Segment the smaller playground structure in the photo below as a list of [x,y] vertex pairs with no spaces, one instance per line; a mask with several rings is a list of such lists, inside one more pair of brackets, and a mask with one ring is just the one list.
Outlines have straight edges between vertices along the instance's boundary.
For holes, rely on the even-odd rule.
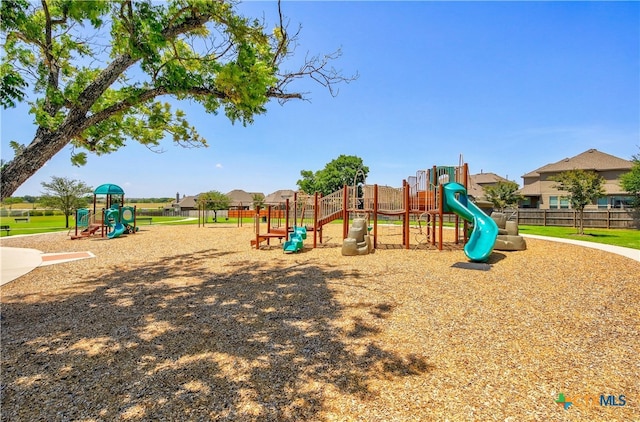
[[[268,204],[267,209],[266,216],[262,217],[266,223],[267,229],[266,233],[260,231],[260,208],[256,209],[255,224],[256,238],[251,241],[251,245],[260,248],[260,243],[265,242],[269,246],[271,239],[286,240],[282,246],[284,253],[300,252],[304,246],[303,242],[307,237],[307,232],[313,232],[313,248],[317,246],[319,232],[321,241],[321,234],[322,225],[317,225],[317,217],[315,214],[312,222],[304,219],[309,199],[314,200],[316,205],[319,198],[318,194],[311,196],[303,195],[296,193],[292,201],[287,197],[282,204],[274,206]],[[293,225],[289,224],[292,220]]]
[[[325,196],[296,193],[291,201],[288,197],[282,204],[267,207],[266,232],[260,232],[260,218],[256,217],[256,237],[250,244],[258,249],[263,242],[269,243],[272,238],[287,239],[296,227],[304,227],[309,234],[313,234],[313,247],[322,242],[322,226],[338,219],[342,219],[343,229],[343,239],[353,239],[349,226],[350,219],[363,219],[357,223],[365,227],[372,240],[370,251],[378,247],[379,216],[394,217],[402,220],[402,245],[410,250],[411,222],[419,224],[422,237],[418,246],[443,248],[444,215],[451,215],[454,220],[455,244],[463,243],[466,256],[472,261],[483,262],[489,259],[495,245],[499,230],[494,220],[468,198],[467,191],[469,176],[468,165],[460,159],[459,166],[434,166],[429,169],[417,171],[415,175],[403,181],[401,188],[362,184],[344,187],[340,190]],[[356,238],[356,250],[365,252],[364,238]],[[361,252],[353,253],[352,246],[347,246],[348,253],[357,255]]]
[[[75,227],[75,232],[70,239],[78,239],[87,238],[98,234],[99,231],[101,237],[106,237],[110,239],[116,238],[125,233],[134,233],[138,231],[136,220],[136,207],[124,206],[124,191],[119,186],[112,184],[103,184],[95,189],[93,200],[93,210],[86,208],[76,210]],[[97,211],[98,195],[105,195],[105,207]]]

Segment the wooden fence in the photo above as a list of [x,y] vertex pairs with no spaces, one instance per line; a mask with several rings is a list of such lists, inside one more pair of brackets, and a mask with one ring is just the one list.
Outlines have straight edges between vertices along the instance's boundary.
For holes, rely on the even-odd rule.
[[[228,212],[228,218],[253,218],[256,214],[256,210],[241,210],[230,209]],[[271,209],[271,218],[285,218],[285,211],[281,209]],[[266,217],[269,211],[265,208],[260,210],[260,217]],[[293,213],[290,217],[293,218]]]
[[[530,209],[517,209],[515,215],[510,219],[517,221],[518,225],[562,226],[569,227],[577,227],[579,220],[579,213],[575,210],[552,210]],[[638,211],[623,209],[611,209],[609,210],[585,210],[583,218],[583,226],[593,228],[640,228],[640,212]]]

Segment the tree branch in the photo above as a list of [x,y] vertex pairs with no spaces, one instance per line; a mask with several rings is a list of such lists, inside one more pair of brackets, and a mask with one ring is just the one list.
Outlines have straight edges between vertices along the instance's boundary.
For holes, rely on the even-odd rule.
[[[44,47],[45,63],[47,65],[48,71],[47,80],[48,86],[57,91],[59,87],[59,67],[52,53],[53,44],[52,29],[52,21],[46,0],[42,0],[42,4],[45,17],[45,43]],[[50,101],[49,95],[45,95],[45,104],[44,108],[47,113],[52,116],[60,109],[59,105],[57,106]]]
[[145,102],[151,99],[168,93],[167,89],[163,87],[159,87],[144,91],[140,91],[139,95],[130,97],[124,100],[103,109],[96,113],[89,116],[85,119],[79,132],[81,132],[90,127],[101,122],[118,113],[125,111],[134,106]]
[[272,93],[277,94],[271,96],[279,99],[281,103],[291,98],[298,99],[304,97],[299,94],[286,94],[285,89],[293,80],[309,77],[328,89],[330,93],[333,97],[337,96],[339,92],[335,85],[342,83],[349,83],[355,80],[360,76],[357,73],[350,77],[345,77],[337,70],[330,66],[330,62],[340,57],[342,53],[340,49],[333,53],[322,56],[315,56],[311,58],[306,57],[304,63],[298,71],[281,74],[279,83],[271,89]]
[[288,35],[284,24],[284,20],[281,7],[281,0],[278,0],[278,4],[279,26],[282,39],[278,41],[278,46],[272,62],[272,66],[276,66],[276,65],[281,59],[281,54],[285,49],[288,43]]

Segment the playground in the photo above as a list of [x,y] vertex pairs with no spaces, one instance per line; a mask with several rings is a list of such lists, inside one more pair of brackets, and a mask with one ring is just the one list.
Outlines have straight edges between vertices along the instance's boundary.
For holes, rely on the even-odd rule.
[[[259,250],[249,245],[256,237],[255,227],[218,224],[208,227],[145,225],[134,235],[111,238],[97,236],[74,242],[65,233],[1,238],[2,247],[36,248],[45,253],[91,251],[96,258],[40,267],[0,288],[2,307],[2,420],[362,420],[596,420],[619,421],[640,419],[640,373],[638,368],[640,288],[640,262],[591,248],[528,238],[526,251],[494,251],[484,263],[471,262],[452,229],[443,229],[443,249],[416,241],[417,226],[392,226],[379,223],[376,253],[359,256],[341,256],[344,228],[340,223],[323,225],[323,242],[313,249],[312,231],[298,253],[285,254],[278,238]],[[600,395],[615,396],[617,405],[600,406]],[[557,402],[560,394],[574,400],[569,410]]]
[[[324,196],[295,193],[292,201],[288,198],[280,204],[268,206],[265,218],[266,231],[261,229],[259,218],[255,222],[255,238],[251,240],[251,246],[260,249],[263,243],[270,245],[271,239],[287,239],[282,246],[284,253],[295,253],[303,249],[304,241],[311,233],[313,249],[323,242],[323,227],[337,219],[341,219],[343,224],[343,243],[342,254],[350,256],[373,253],[379,245],[379,218],[396,218],[402,225],[400,244],[406,249],[411,249],[411,226],[413,221],[419,228],[419,233],[414,235],[419,247],[435,247],[443,251],[446,242],[462,246],[465,254],[472,263],[487,263],[494,249],[510,251],[526,249],[526,242],[518,233],[517,222],[509,222],[506,215],[493,213],[489,210],[480,208],[467,194],[469,170],[461,155],[459,166],[434,166],[430,169],[417,171],[415,175],[403,180],[401,188],[360,183],[349,186]],[[445,242],[445,216],[454,229],[453,239]],[[351,221],[356,225],[349,228]]]
[[[81,239],[93,236],[98,234],[103,237],[105,236],[110,239],[115,239],[126,233],[134,234],[138,230],[137,225],[136,207],[124,206],[124,190],[120,187],[111,183],[98,186],[94,191],[93,200],[93,208],[84,208],[76,210],[74,233],[70,239]],[[98,195],[105,198],[105,207],[99,210],[97,203]]]

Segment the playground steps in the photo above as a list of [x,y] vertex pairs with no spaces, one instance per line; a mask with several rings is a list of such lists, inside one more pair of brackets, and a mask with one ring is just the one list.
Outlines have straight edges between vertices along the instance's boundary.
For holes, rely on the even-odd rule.
[[259,248],[259,244],[265,241],[267,241],[273,238],[277,238],[281,240],[287,237],[286,233],[265,233],[257,236],[257,238],[250,241],[251,246],[253,247],[255,246],[257,250]]
[[93,235],[99,230],[100,230],[101,226],[100,224],[91,224],[86,228],[82,231],[80,232],[78,236],[72,235],[71,238],[72,240],[84,238],[89,237]]
[[334,213],[326,216],[323,218],[318,220],[318,226],[320,227],[333,221],[342,217],[343,213],[341,209],[340,211]]
[[287,230],[284,228],[271,228],[269,232],[266,234],[281,235],[285,237],[286,237],[287,233]]

